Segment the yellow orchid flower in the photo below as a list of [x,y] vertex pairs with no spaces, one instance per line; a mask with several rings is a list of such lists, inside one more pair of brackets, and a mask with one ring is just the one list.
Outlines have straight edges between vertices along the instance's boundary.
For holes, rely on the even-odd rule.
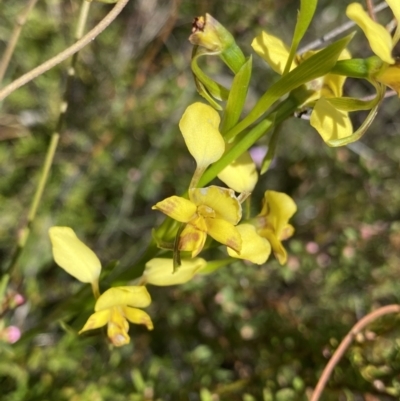
[[185,283],[192,279],[196,273],[206,266],[207,262],[201,258],[185,259],[181,261],[181,264],[178,269],[174,272],[173,263],[173,259],[161,258],[154,258],[147,262],[142,276],[139,280],[140,284],[145,285],[150,284],[158,286],[164,286],[177,285]]
[[383,65],[374,77],[379,82],[394,89],[400,97],[400,62],[392,57],[392,52],[400,37],[400,0],[386,0],[394,15],[397,22],[397,29],[392,37],[385,27],[374,21],[364,10],[360,4],[356,3],[351,3],[346,10],[346,15],[358,25],[363,31],[369,43],[372,50],[384,63]]
[[284,193],[269,190],[265,192],[263,202],[261,213],[256,218],[256,227],[258,235],[268,240],[276,257],[281,265],[286,263],[287,257],[286,251],[282,244],[282,241],[292,236],[294,232],[294,227],[288,223],[289,220],[297,210],[297,207],[292,198]]
[[[312,93],[303,107],[314,107],[311,116],[310,123],[318,132],[325,142],[350,136],[353,131],[352,124],[347,112],[335,108],[329,101],[330,98],[342,97],[342,90],[346,77],[333,74],[328,74],[320,78],[314,80],[307,85],[307,89]],[[289,56],[289,50],[282,40],[265,32],[263,32],[253,40],[252,45],[254,51],[270,65],[273,70],[282,75]],[[301,56],[296,56],[290,68],[291,71],[303,61],[316,52],[310,51]],[[339,58],[341,60],[350,58],[349,52],[345,49]]]
[[249,224],[241,224],[236,227],[240,234],[242,239],[242,247],[240,253],[228,248],[227,249],[229,256],[236,258],[244,259],[256,264],[260,265],[264,264],[267,260],[271,252],[271,246],[268,240],[258,235],[256,229],[253,225]]
[[240,220],[242,215],[242,211],[240,203],[236,197],[233,190],[216,186],[211,186],[204,188],[193,188],[189,189],[189,200],[181,197],[175,196],[170,197],[156,204],[152,209],[158,210],[170,217],[182,223],[187,223],[180,236],[178,249],[182,251],[188,251],[192,252],[192,257],[196,256],[201,252],[208,234],[217,241],[239,252],[241,248],[241,238],[239,233],[235,226]]
[[119,347],[130,343],[130,338],[128,334],[129,326],[128,321],[135,324],[142,324],[146,326],[148,330],[153,330],[153,325],[150,316],[139,308],[147,307],[151,302],[151,298],[145,286],[123,286],[119,287],[110,288],[99,297],[95,305],[95,313],[91,315],[79,333],[80,334],[86,331],[99,328],[107,324],[107,334],[112,344]]
[[89,248],[78,238],[73,230],[69,227],[64,227],[54,226],[49,229],[49,235],[52,246],[53,255],[55,262],[69,274],[84,283],[91,283],[96,298],[99,295],[98,282],[101,270],[101,263],[93,251]]

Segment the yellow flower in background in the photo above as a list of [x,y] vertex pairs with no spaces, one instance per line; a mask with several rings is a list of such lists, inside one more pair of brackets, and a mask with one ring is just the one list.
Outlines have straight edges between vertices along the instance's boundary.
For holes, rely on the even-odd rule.
[[174,273],[173,259],[163,258],[155,258],[147,261],[143,274],[139,280],[140,284],[145,285],[150,284],[158,286],[166,286],[183,284],[191,280],[195,274],[207,265],[207,263],[203,258],[183,259],[178,269]]
[[240,203],[236,197],[233,190],[216,186],[212,186],[204,188],[195,188],[189,189],[189,200],[181,197],[175,196],[170,197],[156,204],[153,208],[182,223],[187,223],[180,236],[178,250],[191,252],[193,257],[197,256],[203,248],[208,234],[217,241],[239,252],[241,248],[241,238],[239,233],[235,226],[240,220],[242,215],[242,211]]
[[210,106],[199,102],[197,102],[187,107],[179,123],[180,130],[190,153],[195,159],[198,169],[205,170],[208,166],[221,158],[225,150],[225,143],[223,138],[219,131],[220,117],[217,111]]
[[[289,49],[283,41],[279,38],[273,35],[266,33],[264,30],[261,34],[255,37],[251,45],[254,51],[269,64],[272,69],[279,74],[282,75],[284,71],[289,55]],[[292,63],[290,70],[294,69],[299,63],[296,55],[296,59]]]
[[[333,98],[342,97],[342,90],[346,77],[333,74],[327,74],[308,83],[307,88],[311,93],[303,107],[314,107],[311,116],[310,123],[318,132],[325,142],[350,136],[353,132],[351,121],[347,112],[334,107],[329,100]],[[289,50],[282,40],[272,35],[263,32],[253,40],[252,45],[255,52],[269,64],[274,71],[282,75],[289,56]],[[289,69],[292,70],[315,52],[310,51],[301,56],[297,56]],[[344,50],[338,60],[350,59],[350,55],[348,51]]]
[[400,0],[386,0],[394,15],[397,22],[397,29],[392,37],[385,27],[374,21],[364,10],[360,4],[356,3],[351,3],[346,10],[346,15],[358,25],[363,31],[369,43],[372,50],[385,64],[373,78],[385,85],[390,87],[396,91],[400,97],[400,64],[398,60],[396,61],[392,55],[393,48],[399,40],[400,36]]
[[52,245],[53,256],[56,263],[68,273],[83,283],[97,283],[101,270],[101,263],[93,251],[89,248],[78,238],[73,230],[69,227],[60,227],[54,226],[49,229],[49,234]]
[[95,313],[91,315],[79,333],[98,328],[107,325],[107,334],[112,344],[119,347],[130,343],[130,338],[128,334],[129,326],[128,321],[135,324],[142,324],[146,326],[148,330],[153,330],[153,324],[149,315],[140,309],[150,305],[151,299],[146,287],[142,286],[125,286],[110,288],[99,297],[95,305]]
[[294,227],[288,223],[289,219],[294,215],[297,210],[297,206],[291,197],[284,193],[269,190],[265,192],[261,212],[256,218],[256,227],[258,235],[268,240],[271,245],[273,251],[280,264],[286,263],[287,257],[286,251],[282,244],[282,241],[292,236],[294,232]]
[[256,264],[261,265],[265,263],[270,255],[271,251],[271,246],[268,240],[258,235],[256,229],[253,225],[249,224],[241,224],[236,227],[240,234],[242,239],[242,247],[240,253],[228,248],[227,249],[229,256],[236,258],[244,259]]

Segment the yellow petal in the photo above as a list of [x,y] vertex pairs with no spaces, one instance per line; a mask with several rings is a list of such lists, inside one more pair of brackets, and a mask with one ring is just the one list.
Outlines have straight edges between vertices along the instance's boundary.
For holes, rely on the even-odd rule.
[[189,151],[196,161],[198,168],[204,169],[211,164],[220,159],[225,149],[225,143],[218,129],[220,121],[220,117],[217,111],[210,106],[198,102],[189,106],[184,113],[179,123],[179,126]]
[[193,278],[197,271],[205,267],[207,263],[204,259],[201,258],[185,259],[181,261],[181,265],[176,272],[173,272],[173,260],[164,258],[154,258],[147,262],[142,276],[145,283],[160,286],[166,286],[183,284]]
[[107,324],[110,318],[111,313],[111,309],[107,309],[100,311],[96,312],[90,316],[84,326],[79,332],[79,334],[80,334],[85,331],[95,329],[103,326]]
[[254,226],[249,224],[241,224],[235,227],[239,231],[242,241],[242,245],[240,253],[236,252],[230,248],[227,248],[228,254],[232,257],[238,258],[251,261],[251,262],[259,265],[264,264],[267,260],[271,252],[271,246],[268,240],[258,235]]
[[146,307],[151,304],[151,299],[150,295],[147,290],[145,286],[122,286],[111,288],[104,292],[98,299],[95,305],[95,312],[99,311],[117,306],[127,306],[137,307],[141,308]]
[[190,201],[184,198],[176,196],[171,196],[158,203],[151,208],[154,210],[158,210],[162,212],[168,216],[180,222],[187,222],[191,220],[194,216],[196,212],[196,206]]
[[124,345],[129,344],[130,340],[128,333],[129,325],[123,314],[122,308],[111,308],[111,312],[110,319],[108,325],[107,331],[107,335],[113,345],[119,347]]
[[[233,190],[216,186],[212,186],[204,188],[193,188],[189,190],[189,197],[192,202],[198,206],[202,205],[206,206],[215,212],[215,217],[225,220],[235,225],[238,223],[241,218],[242,214],[241,206]],[[198,208],[199,212],[203,209]]]
[[[347,77],[335,74],[328,74],[323,77],[323,84],[321,90],[320,97],[332,98],[333,97],[341,97],[343,92],[343,86]],[[343,60],[350,59],[352,54],[346,49],[344,49],[339,56],[338,60]]]
[[343,92],[342,88],[343,88],[346,78],[347,77],[334,74],[327,74],[327,75],[323,77],[323,85],[321,89],[320,96],[321,97],[330,98],[337,97],[341,97]]
[[394,15],[396,20],[397,20],[398,24],[400,24],[400,4],[399,0],[386,0],[387,3],[391,9]]
[[295,213],[297,210],[297,206],[291,197],[284,193],[268,190],[264,195],[262,211],[258,217],[260,225],[263,227],[269,227],[275,234],[278,239],[282,239],[283,232],[286,234],[286,227],[289,220]]
[[221,219],[210,219],[205,219],[208,229],[208,233],[212,238],[221,243],[233,249],[238,252],[240,252],[242,244],[242,240],[240,235],[238,231],[234,225],[225,220]]
[[392,48],[392,39],[390,34],[383,26],[372,20],[359,3],[351,3],[347,8],[346,15],[358,25],[363,31],[368,41],[373,52],[384,61],[390,64],[394,64],[394,59],[391,54]]
[[281,231],[279,239],[281,240],[285,240],[289,238],[294,235],[295,230],[293,226],[289,224],[287,224]]
[[396,63],[394,65],[390,65],[385,68],[381,71],[379,73],[376,77],[376,80],[393,89],[398,95],[400,98],[400,61],[396,59]]
[[258,234],[263,237],[267,239],[270,243],[274,254],[280,264],[283,265],[286,263],[287,259],[287,253],[281,242],[277,237],[276,235],[271,229],[267,228],[268,229],[260,230],[259,229]]
[[151,319],[149,315],[145,312],[139,309],[127,307],[123,307],[122,309],[125,316],[131,323],[137,324],[141,324],[146,326],[148,330],[153,330],[154,327]]
[[[254,51],[269,64],[274,71],[282,75],[289,55],[289,49],[280,38],[274,36],[266,33],[267,32],[263,32],[256,37],[253,41],[251,45]],[[290,71],[297,65],[293,62]]]
[[229,165],[218,174],[218,178],[225,183],[225,184],[236,192],[240,193],[245,192],[252,192],[257,182],[258,178],[258,174],[255,165],[248,152],[245,152],[237,159]]
[[347,112],[335,108],[328,100],[322,98],[317,101],[311,114],[310,123],[319,133],[325,142],[332,140],[349,137],[353,132],[352,124]]
[[52,245],[53,256],[56,263],[68,273],[80,281],[86,283],[92,283],[98,280],[101,270],[101,264],[95,253],[82,242],[79,239],[71,228],[67,227],[55,227],[57,226],[49,228],[49,234]]
[[[192,252],[192,257],[196,256],[200,253],[204,246],[206,239],[207,235],[204,230],[200,230],[196,227],[191,224],[187,224],[180,236],[179,243],[179,250],[184,251]],[[205,223],[203,219],[204,225]]]

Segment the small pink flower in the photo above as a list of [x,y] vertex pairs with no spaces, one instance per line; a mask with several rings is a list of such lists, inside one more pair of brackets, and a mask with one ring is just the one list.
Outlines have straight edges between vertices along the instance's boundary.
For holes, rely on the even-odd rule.
[[23,304],[24,302],[25,304],[25,299],[21,294],[17,293],[16,293],[13,298],[13,301],[16,306],[19,306]]
[[19,340],[21,336],[21,332],[19,328],[15,326],[7,326],[9,327],[5,328],[1,334],[1,338],[2,338],[7,342],[11,344],[13,344]]

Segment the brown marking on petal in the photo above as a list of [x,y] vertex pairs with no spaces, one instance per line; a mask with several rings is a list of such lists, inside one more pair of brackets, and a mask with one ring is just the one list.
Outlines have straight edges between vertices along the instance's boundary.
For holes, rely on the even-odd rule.
[[204,32],[205,24],[205,22],[204,17],[200,16],[202,17],[195,17],[192,23],[192,33],[200,32]]
[[233,238],[227,239],[226,246],[232,249],[238,253],[240,254],[241,248],[241,244],[240,244]]
[[153,208],[161,211],[166,214],[171,213],[176,210],[177,206],[177,203],[175,199],[171,199],[165,200],[163,201],[162,206],[156,206],[159,204],[156,204]]
[[183,236],[180,237],[179,246],[179,250],[193,250],[191,249],[186,249],[186,245],[189,243],[196,243],[199,241],[200,237],[198,232],[193,232],[191,233],[186,235],[182,237]]

